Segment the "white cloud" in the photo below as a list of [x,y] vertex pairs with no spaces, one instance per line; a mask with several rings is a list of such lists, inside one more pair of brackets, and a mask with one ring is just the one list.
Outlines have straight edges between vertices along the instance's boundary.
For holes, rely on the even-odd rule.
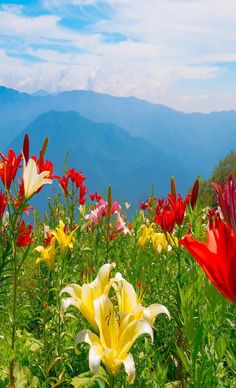
[[[106,2],[113,8],[112,19],[101,20],[81,32],[77,32],[64,28],[59,24],[61,17],[55,10],[60,2],[60,15],[64,6],[91,4],[96,4],[96,0],[59,0],[44,0],[44,6],[53,10],[54,14],[31,17],[21,15],[21,7],[4,7],[0,13],[0,35],[20,38],[24,44],[24,53],[38,57],[42,62],[29,64],[22,59],[10,58],[2,49],[0,57],[1,83],[31,91],[41,88],[52,91],[66,89],[87,88],[122,96],[132,95],[159,103],[169,104],[179,109],[190,110],[205,110],[216,109],[221,103],[223,109],[227,103],[230,109],[232,105],[231,98],[235,100],[236,90],[228,92],[222,81],[226,71],[216,63],[236,61],[236,51],[235,47],[236,35],[235,22],[236,0],[154,0],[112,0]],[[103,38],[103,34],[121,33],[128,37],[126,41],[109,43]],[[193,82],[190,93],[177,87],[180,82]],[[218,85],[219,97],[214,96],[213,91],[207,89],[209,80],[214,81],[216,90]],[[72,46],[75,50],[60,52],[57,46],[65,47]],[[201,83],[206,82],[202,90],[195,90],[198,79]],[[43,43],[50,44],[50,49],[34,47]],[[53,44],[57,49],[52,49]]]

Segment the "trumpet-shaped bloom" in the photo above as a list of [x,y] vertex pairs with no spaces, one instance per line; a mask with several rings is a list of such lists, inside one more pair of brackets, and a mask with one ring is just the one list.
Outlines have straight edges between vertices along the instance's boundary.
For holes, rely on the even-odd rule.
[[153,249],[159,253],[163,252],[161,251],[163,250],[167,251],[169,246],[168,242],[164,233],[153,233],[151,236],[152,243]]
[[131,320],[134,319],[143,319],[147,320],[150,325],[154,324],[156,316],[160,314],[160,313],[164,313],[170,318],[169,312],[167,308],[160,304],[153,304],[146,308],[141,303],[141,299],[136,293],[133,286],[129,282],[124,279],[120,273],[117,273],[114,278],[113,287],[115,289],[117,297],[119,309],[121,316],[130,316]]
[[212,186],[216,190],[217,196],[217,200],[222,212],[225,221],[236,231],[236,191],[234,183],[234,178],[233,174],[229,174],[228,179],[228,180],[225,184],[221,184],[220,182],[213,183]]
[[150,226],[145,225],[141,228],[143,228],[142,233],[138,240],[138,244],[142,249],[146,244],[146,243],[150,241],[151,236],[153,232],[153,228],[151,224]]
[[32,240],[32,234],[33,226],[31,225],[26,225],[24,221],[22,221],[20,225],[18,227],[18,233],[17,237],[16,242],[17,247],[21,247],[30,245]]
[[2,218],[7,204],[7,196],[5,192],[2,192],[2,190],[0,190],[0,219]]
[[75,239],[74,234],[77,228],[77,226],[70,234],[66,234],[65,229],[65,225],[62,220],[59,221],[59,225],[56,229],[56,230],[51,232],[52,235],[55,236],[56,239],[60,248],[61,252],[64,254],[68,248],[72,249]]
[[131,234],[131,233],[128,227],[127,227],[125,222],[118,211],[115,212],[116,218],[116,219],[112,232],[112,234],[119,233],[124,233],[122,234],[127,235]]
[[65,312],[70,305],[75,306],[84,316],[93,327],[97,330],[97,324],[95,320],[94,304],[94,300],[98,298],[103,294],[108,295],[111,286],[110,277],[110,272],[115,266],[114,262],[110,264],[104,264],[100,269],[97,276],[94,281],[88,284],[83,284],[82,286],[75,284],[71,284],[62,289],[61,293],[67,293],[71,296],[62,300],[62,310]]
[[236,235],[228,224],[218,220],[215,225],[213,225],[208,229],[206,243],[195,240],[191,235],[185,236],[180,242],[190,253],[196,260],[203,269],[206,275],[218,290],[227,298],[232,302],[236,303],[236,267],[235,263],[236,255]]
[[26,200],[28,199],[35,193],[45,184],[51,184],[53,179],[49,179],[50,171],[43,171],[39,173],[38,173],[36,161],[31,158],[26,165],[25,159],[24,162],[23,173],[24,195]]
[[14,151],[10,149],[8,152],[8,157],[6,158],[1,152],[0,155],[3,161],[0,161],[0,180],[1,178],[3,184],[6,188],[8,191],[10,188],[11,184],[15,177],[21,161],[22,160],[22,156],[21,154],[17,157]]
[[153,332],[150,324],[145,320],[134,320],[129,322],[128,316],[122,319],[115,311],[114,307],[109,297],[105,295],[102,295],[94,301],[95,320],[99,331],[99,336],[93,333],[89,330],[84,330],[79,333],[77,337],[77,343],[85,342],[90,345],[89,358],[89,365],[90,369],[93,373],[97,373],[101,362],[105,365],[109,374],[115,376],[118,372],[119,368],[123,364],[128,377],[129,383],[133,383],[135,378],[135,365],[133,357],[129,352],[136,339],[143,334],[148,334],[153,341]]
[[[103,218],[108,216],[108,202],[105,201],[101,198],[97,203],[93,210],[88,214],[84,216],[85,220],[91,219],[95,224],[102,224]],[[118,201],[114,201],[111,205],[110,211],[109,212],[109,216],[111,216],[116,213],[121,211],[121,207]]]
[[45,248],[46,247],[40,246],[36,247],[35,250],[40,253],[40,257],[36,260],[36,264],[41,263],[39,262],[44,261],[49,268],[50,270],[54,270],[55,264],[56,248],[55,244],[56,240],[55,237],[53,237],[50,242],[49,246]]

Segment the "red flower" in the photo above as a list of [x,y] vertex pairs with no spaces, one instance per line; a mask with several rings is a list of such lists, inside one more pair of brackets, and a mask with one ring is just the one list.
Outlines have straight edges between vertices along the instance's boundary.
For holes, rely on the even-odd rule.
[[49,173],[47,177],[47,178],[52,179],[53,179],[53,171],[54,167],[52,162],[47,160],[45,162],[44,158],[37,158],[36,156],[32,156],[32,159],[36,162],[37,166],[38,174],[39,174],[44,171],[48,171]]
[[89,194],[89,196],[92,201],[96,200],[98,202],[101,198],[102,200],[102,196],[96,192],[94,193]]
[[84,197],[87,192],[87,188],[84,184],[84,186],[80,186],[80,191],[78,201],[80,205],[81,203],[81,205],[85,203],[86,199],[85,197]]
[[2,190],[0,190],[0,218],[2,218],[7,204],[7,196],[5,192],[2,192]]
[[144,202],[142,201],[139,206],[141,210],[145,211],[147,208],[147,202]]
[[234,184],[234,178],[233,174],[229,174],[228,179],[228,180],[223,186],[220,182],[212,183],[212,187],[216,190],[217,196],[217,200],[222,212],[224,218],[227,223],[236,231],[236,190]]
[[86,177],[83,176],[81,172],[76,172],[73,168],[68,171],[67,172],[68,176],[71,180],[72,182],[76,184],[77,188],[78,188],[83,185],[82,184],[86,178]]
[[6,188],[8,191],[10,188],[11,184],[15,177],[21,161],[22,157],[21,153],[17,158],[14,151],[10,149],[8,152],[8,158],[6,158],[0,151],[0,155],[2,159],[2,161],[0,161],[0,180],[1,178],[3,184]]
[[58,179],[59,183],[63,190],[67,198],[68,194],[68,181],[69,177],[67,176],[59,177],[61,176],[54,176],[54,178]]
[[171,194],[168,194],[168,200],[174,213],[175,219],[175,223],[180,226],[183,222],[185,212],[187,203],[188,203],[190,198],[190,194],[187,194],[187,195],[184,201],[183,200],[179,193],[177,199]]
[[190,197],[189,193],[186,197],[184,201],[183,200],[179,193],[177,198],[172,194],[168,194],[168,201],[161,199],[157,199],[156,215],[153,221],[160,225],[161,229],[165,232],[172,233],[175,223],[180,226],[183,222],[186,206]]
[[26,225],[24,221],[22,221],[18,228],[18,234],[16,242],[17,247],[21,247],[26,246],[31,244],[32,231],[33,227],[32,225]]
[[174,227],[175,221],[175,214],[173,210],[168,203],[166,204],[165,204],[161,211],[158,211],[157,214],[154,219],[154,223],[155,223],[159,224],[162,230],[167,232],[172,233]]
[[215,224],[208,228],[206,243],[197,241],[190,235],[185,236],[180,242],[190,253],[196,260],[203,269],[206,275],[218,290],[228,299],[232,302],[236,304],[236,267],[235,263],[236,257],[236,235],[228,224],[218,218],[215,223]]

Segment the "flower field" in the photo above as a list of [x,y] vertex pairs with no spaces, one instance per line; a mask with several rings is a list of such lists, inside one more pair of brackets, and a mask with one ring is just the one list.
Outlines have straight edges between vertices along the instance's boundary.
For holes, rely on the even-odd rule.
[[[201,208],[198,202],[199,180],[194,181],[192,188],[185,197],[178,193],[178,182],[172,177],[167,198],[156,198],[154,193],[136,209],[129,203],[121,203],[112,195],[112,188],[108,187],[104,194],[88,192],[86,183],[90,179],[72,167],[65,170],[62,176],[55,175],[53,161],[48,161],[46,155],[48,139],[45,140],[37,156],[31,155],[29,138],[26,134],[19,156],[11,149],[7,155],[0,153],[0,353],[0,387],[125,387],[131,385],[138,387],[236,387],[236,193],[233,174],[229,175],[225,183],[213,182],[217,206],[213,208]],[[48,208],[43,214],[33,207],[34,198],[46,185],[52,185],[59,190],[48,200]]]

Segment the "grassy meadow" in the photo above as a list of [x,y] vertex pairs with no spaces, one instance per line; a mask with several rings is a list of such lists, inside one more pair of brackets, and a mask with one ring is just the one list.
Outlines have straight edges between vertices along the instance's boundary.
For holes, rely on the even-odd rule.
[[[103,195],[87,192],[86,180],[82,173],[71,168],[65,171],[61,177],[53,175],[53,161],[46,161],[47,139],[37,157],[30,156],[29,140],[26,135],[20,156],[10,150],[7,156],[1,153],[0,170],[1,187],[0,199],[0,387],[125,387],[130,385],[137,387],[236,387],[236,324],[235,317],[236,287],[235,263],[236,257],[235,227],[231,222],[236,213],[235,208],[229,206],[231,217],[226,218],[222,202],[236,197],[234,188],[230,198],[224,195],[228,186],[216,187],[216,198],[221,199],[221,211],[200,207],[197,199],[199,186],[198,179],[187,197],[178,196],[178,184],[172,178],[167,199],[159,199],[152,195],[141,203],[138,209],[127,203],[120,203],[112,196],[112,188],[108,187]],[[40,215],[38,209],[32,208],[33,197],[49,183],[60,188],[60,193],[49,198],[47,211]],[[195,240],[203,242],[195,246]],[[211,261],[210,267],[205,263]]]

